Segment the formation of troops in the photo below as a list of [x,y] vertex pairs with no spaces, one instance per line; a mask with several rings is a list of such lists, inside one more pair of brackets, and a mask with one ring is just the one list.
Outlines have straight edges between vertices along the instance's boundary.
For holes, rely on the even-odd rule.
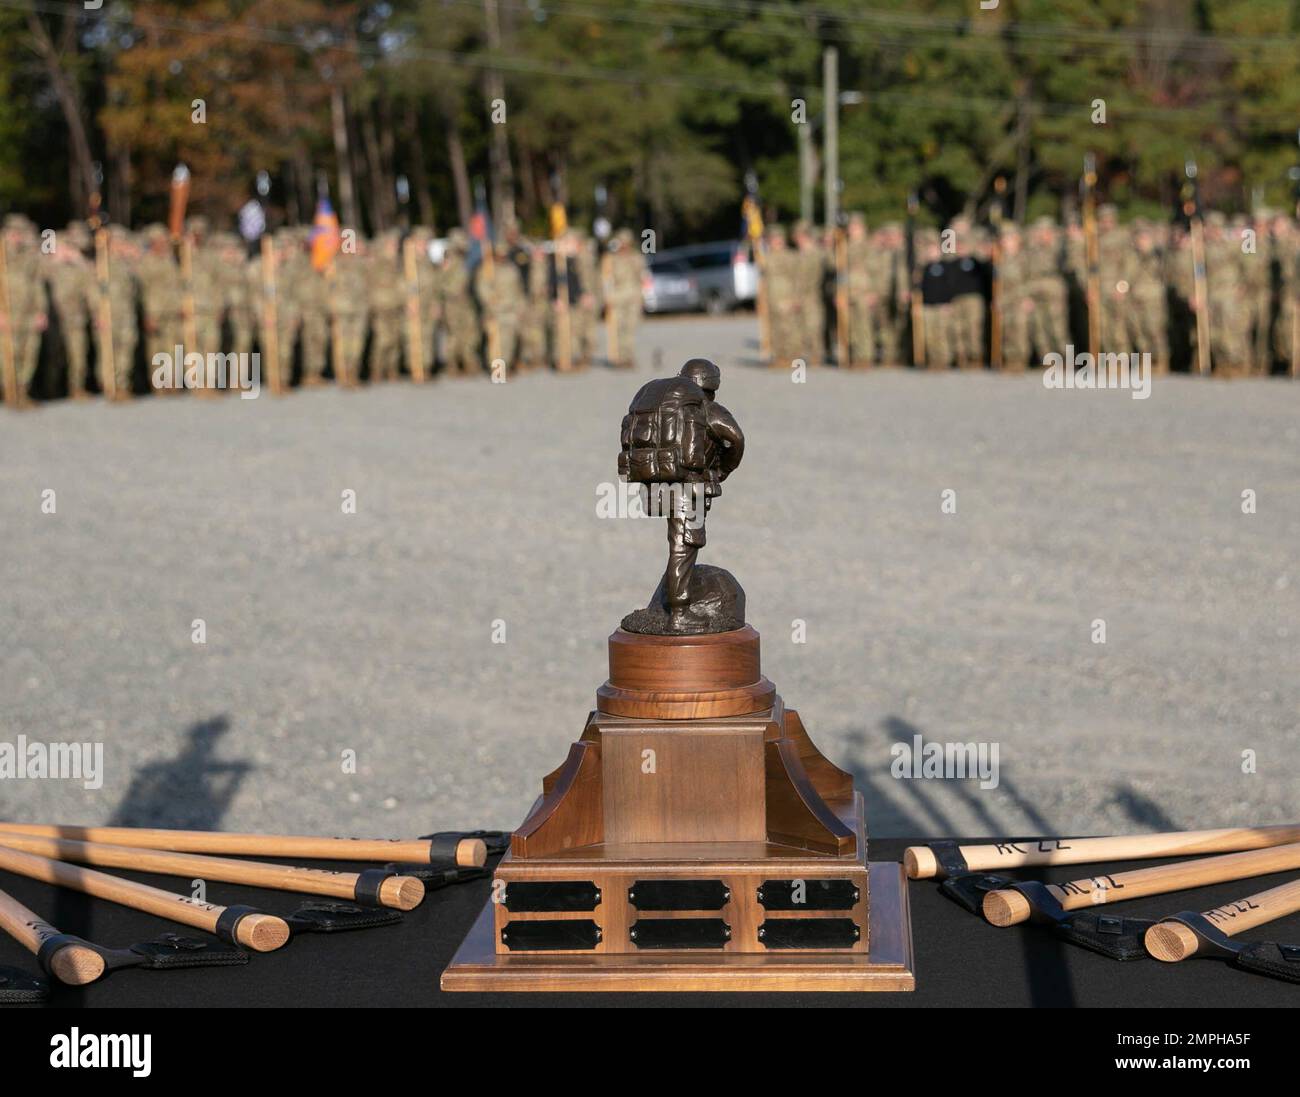
[[251,248],[235,233],[213,231],[201,217],[190,218],[179,235],[156,223],[134,232],[112,224],[93,234],[83,222],[44,232],[20,214],[4,220],[0,268],[0,365],[5,366],[5,401],[24,407],[34,393],[84,399],[93,388],[114,400],[177,386],[159,382],[154,365],[180,348],[206,355],[260,355],[261,381],[277,389],[395,379],[404,372],[422,381],[438,372],[462,376],[546,368],[581,370],[593,361],[602,322],[610,365],[631,367],[640,316],[645,259],[626,228],[601,244],[571,229],[544,243],[508,230],[495,245],[477,242],[459,228],[438,242],[424,227],[367,239],[347,233],[324,263],[315,260],[312,226],[282,228]]
[[896,221],[870,229],[860,215],[850,216],[842,236],[798,221],[788,235],[779,224],[767,228],[763,260],[767,340],[772,364],[914,365],[926,369],[987,368],[1022,371],[1067,348],[1150,354],[1153,371],[1196,370],[1202,359],[1221,377],[1300,372],[1297,300],[1300,295],[1300,232],[1291,216],[1262,211],[1250,219],[1206,213],[1200,242],[1189,223],[1162,224],[1140,219],[1121,226],[1114,206],[1098,208],[1093,249],[1082,226],[1039,219],[1028,225],[978,226],[958,217],[942,230],[920,227],[910,234]]
[[[602,243],[568,228],[551,241],[532,240],[511,228],[494,245],[454,228],[443,241],[421,226],[367,240],[344,232],[342,246],[319,263],[311,226],[281,228],[253,246],[194,217],[176,234],[158,223],[133,232],[112,224],[94,233],[82,222],[43,232],[20,214],[5,218],[0,253],[0,353],[6,402],[22,406],[33,392],[83,399],[93,388],[115,400],[161,387],[151,365],[179,348],[238,355],[257,352],[273,390],[413,376],[502,374],[543,368],[582,369],[594,361],[601,324],[610,365],[632,366],[647,263],[630,229],[621,229]],[[942,230],[887,223],[870,228],[860,215],[849,216],[842,232],[821,231],[806,222],[765,228],[755,255],[762,272],[758,310],[772,364],[913,365],[924,369],[983,368],[1022,371],[1067,348],[1150,354],[1153,371],[1202,369],[1223,376],[1300,374],[1300,232],[1291,216],[1262,211],[1250,219],[1207,213],[1202,224],[1136,221],[1121,225],[1114,207],[1101,206],[1091,236],[1078,223],[982,226],[957,218]]]

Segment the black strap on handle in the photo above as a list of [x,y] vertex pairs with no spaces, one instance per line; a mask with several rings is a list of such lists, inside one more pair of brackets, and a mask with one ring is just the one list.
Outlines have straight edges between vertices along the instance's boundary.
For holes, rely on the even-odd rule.
[[478,839],[484,841],[489,855],[502,853],[509,847],[510,833],[502,831],[477,830],[464,832],[441,832],[420,836],[421,840],[430,840],[429,863],[448,862],[455,864],[457,848],[461,841],[467,839]]
[[971,872],[957,842],[953,840],[938,840],[928,844],[928,847],[934,855],[945,876],[949,878],[967,874]]
[[51,965],[55,955],[65,946],[73,944],[92,950],[104,960],[106,972],[129,967],[160,970],[208,966],[226,966],[247,964],[249,955],[233,945],[216,940],[167,933],[154,940],[116,949],[104,947],[73,934],[59,934],[46,939],[38,950],[37,958],[43,971],[52,975]]
[[249,914],[260,913],[255,907],[242,905],[233,905],[225,908],[219,917],[213,932],[221,940],[233,945],[238,944],[235,934],[239,923]]
[[956,902],[970,913],[981,915],[983,899],[988,892],[1008,888],[1015,882],[1011,878],[989,873],[967,873],[950,876],[941,881],[939,889],[940,893]]
[[354,898],[356,902],[374,907],[383,905],[380,899],[380,890],[384,882],[391,878],[395,874],[385,867],[367,869],[358,874],[354,889]]
[[1227,959],[1241,969],[1271,976],[1291,982],[1300,983],[1300,946],[1266,942],[1239,942],[1230,937],[1199,912],[1185,911],[1171,916],[1164,920],[1177,922],[1192,930],[1203,944],[1197,955]]

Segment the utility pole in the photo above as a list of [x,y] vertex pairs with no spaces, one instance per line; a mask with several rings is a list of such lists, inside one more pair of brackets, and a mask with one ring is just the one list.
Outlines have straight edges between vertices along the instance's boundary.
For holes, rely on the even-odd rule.
[[[489,151],[493,196],[492,211],[495,223],[503,230],[515,221],[512,167],[505,121],[498,122],[492,119]],[[500,54],[501,39],[497,0],[483,0],[487,43],[492,58]],[[505,102],[504,84],[499,71],[489,67],[485,72],[485,83],[491,116],[494,109],[492,105],[497,101]]]
[[824,142],[824,169],[823,173],[825,226],[833,229],[838,223],[838,201],[839,171],[838,148],[838,108],[839,100],[838,77],[838,51],[836,47],[825,47],[823,54]]

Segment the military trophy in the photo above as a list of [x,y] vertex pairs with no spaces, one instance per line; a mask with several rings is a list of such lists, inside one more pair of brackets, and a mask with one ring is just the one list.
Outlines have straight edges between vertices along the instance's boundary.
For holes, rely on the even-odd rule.
[[728,570],[696,562],[710,507],[742,460],[745,439],[733,416],[715,400],[721,374],[712,362],[693,358],[676,377],[654,379],[639,389],[622,423],[619,472],[668,523],[669,563],[648,605],[627,615],[608,640],[609,676],[565,761],[542,780],[542,794],[516,830],[494,876],[491,898],[441,979],[448,991],[649,991],[911,990],[914,985],[910,920],[901,865],[868,861],[863,801],[848,775],[818,752],[796,711],[788,708],[760,668],[760,634],[745,621],[745,592]]

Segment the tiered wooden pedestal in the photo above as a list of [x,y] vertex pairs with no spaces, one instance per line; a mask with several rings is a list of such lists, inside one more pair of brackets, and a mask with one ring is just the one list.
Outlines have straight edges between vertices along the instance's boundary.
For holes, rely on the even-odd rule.
[[543,794],[519,828],[495,874],[492,898],[441,979],[444,990],[911,990],[914,984],[906,887],[899,864],[869,863],[862,801],[849,777],[818,752],[794,710],[788,710],[760,670],[758,633],[747,627],[732,632],[695,637],[656,637],[617,631],[610,638],[610,677],[565,763],[543,780]]

